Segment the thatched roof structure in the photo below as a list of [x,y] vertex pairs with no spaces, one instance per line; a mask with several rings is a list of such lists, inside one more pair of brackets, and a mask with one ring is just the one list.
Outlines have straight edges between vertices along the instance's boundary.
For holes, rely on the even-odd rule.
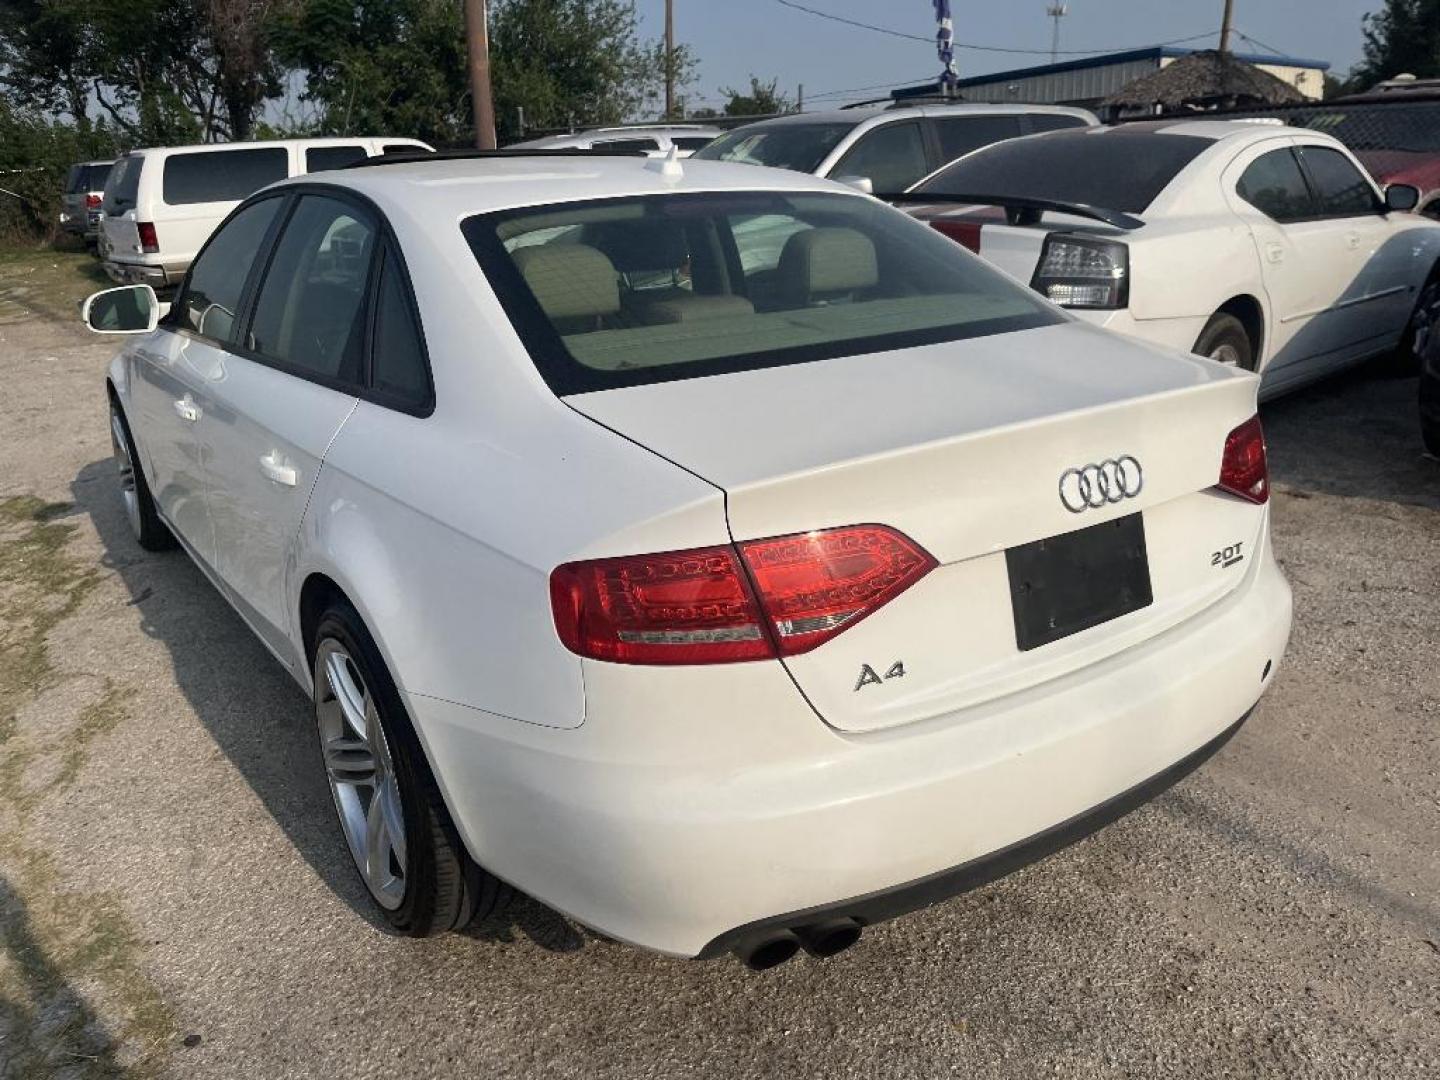
[[1162,68],[1132,81],[1104,101],[1104,105],[1130,109],[1139,108],[1149,110],[1158,106],[1165,112],[1195,109],[1246,107],[1303,102],[1307,100],[1296,88],[1262,69],[1215,50],[1204,50],[1182,57]]

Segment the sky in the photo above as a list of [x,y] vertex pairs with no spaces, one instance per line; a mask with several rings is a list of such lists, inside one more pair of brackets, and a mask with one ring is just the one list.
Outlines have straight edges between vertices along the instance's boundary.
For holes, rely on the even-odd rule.
[[[688,91],[691,107],[723,104],[722,87],[748,88],[751,73],[767,82],[776,76],[792,98],[803,83],[807,108],[883,94],[884,90],[845,94],[834,92],[885,84],[925,81],[939,73],[933,41],[935,27],[932,0],[794,0],[804,6],[928,39],[914,41],[844,25],[785,6],[780,0],[674,0],[677,42],[689,44],[700,60],[698,83]],[[1361,57],[1361,16],[1384,5],[1382,0],[1235,0],[1234,25],[1255,40],[1235,39],[1235,52],[1274,53],[1330,61],[1333,73],[1342,74]],[[1205,34],[1185,46],[1215,47],[1224,0],[1068,0],[1069,13],[1061,23],[1061,49],[1116,51]],[[1049,0],[952,0],[958,68],[962,77],[1048,63],[1052,22],[1044,15]],[[665,0],[636,0],[644,37],[663,37]],[[978,51],[959,47],[967,44],[1038,50],[1036,55]]]

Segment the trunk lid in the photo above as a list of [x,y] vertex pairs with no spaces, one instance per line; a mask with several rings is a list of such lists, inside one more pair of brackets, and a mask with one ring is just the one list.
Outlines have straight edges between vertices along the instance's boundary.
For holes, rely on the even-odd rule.
[[[940,566],[873,615],[813,651],[784,660],[797,684],[825,721],[842,730],[865,731],[935,716],[1052,678],[1152,635],[1210,604],[1239,582],[1244,571],[1214,572],[1209,556],[1237,542],[1248,553],[1263,523],[1264,509],[1215,492],[1226,435],[1255,412],[1255,380],[1194,357],[1169,353],[1070,321],[1059,326],[927,347],[572,396],[571,407],[725,489],[732,537],[739,541],[856,524],[882,524],[900,530],[932,554]],[[1006,550],[1138,513],[1142,514],[1154,601],[1142,609],[1035,649],[1020,650],[1013,618]],[[1130,498],[1076,514],[1062,504],[1058,486],[1066,469],[1132,456],[1143,468],[1143,486]],[[856,686],[866,668],[880,675],[879,685]],[[883,679],[899,663],[905,676]]]

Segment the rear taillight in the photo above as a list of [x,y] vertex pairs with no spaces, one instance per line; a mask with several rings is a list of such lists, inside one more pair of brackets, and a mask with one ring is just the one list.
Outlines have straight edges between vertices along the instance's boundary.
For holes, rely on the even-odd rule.
[[138,222],[136,226],[142,252],[147,253],[159,253],[158,238],[155,225],[149,222]]
[[928,223],[933,229],[978,254],[980,250],[982,223],[942,217],[931,219]]
[[86,195],[85,204],[87,209],[92,210],[96,210],[100,208],[102,203],[102,196],[100,195],[91,193]]
[[933,557],[900,533],[882,526],[858,526],[686,551],[568,563],[554,569],[549,582],[556,630],[565,646],[580,656],[631,664],[708,664],[763,659],[806,652],[842,632],[899,595],[937,565]]
[[1119,309],[1127,306],[1129,275],[1128,248],[1125,244],[1096,238],[1052,233],[1047,236],[1032,282],[1032,287],[1053,302],[1065,307],[1091,309]]
[[1267,503],[1269,492],[1267,456],[1262,427],[1257,415],[1233,430],[1227,437],[1224,448],[1218,488],[1255,504]]

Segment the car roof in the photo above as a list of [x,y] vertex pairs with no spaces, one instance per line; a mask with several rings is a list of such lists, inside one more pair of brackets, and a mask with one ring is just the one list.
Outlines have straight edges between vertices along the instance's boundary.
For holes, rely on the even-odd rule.
[[367,140],[421,146],[427,145],[420,140],[406,136],[376,135],[356,135],[341,137],[321,137],[284,139],[140,148],[124,152],[123,156],[140,156],[185,153],[274,148],[341,146],[354,146],[358,141]]
[[400,206],[413,218],[452,222],[462,216],[520,207],[615,197],[693,192],[746,191],[823,191],[867,197],[850,188],[802,173],[736,163],[595,154],[502,154],[474,157],[444,155],[330,171],[322,176],[300,176],[276,183],[266,190],[322,182],[355,190],[383,206]]
[[1134,136],[1149,134],[1171,134],[1202,138],[1213,141],[1231,140],[1236,143],[1272,139],[1278,136],[1314,136],[1323,134],[1311,129],[1288,126],[1272,118],[1255,118],[1222,120],[1212,119],[1192,119],[1183,117],[1126,122],[1098,130],[1102,132]]
[[743,125],[743,129],[778,126],[813,124],[840,124],[855,126],[872,121],[899,121],[918,115],[933,117],[959,116],[1045,114],[1087,117],[1093,115],[1086,110],[1068,106],[1029,104],[953,103],[928,103],[911,105],[865,104],[838,109],[792,113]]
[[560,147],[591,142],[598,139],[611,140],[654,136],[677,137],[700,136],[715,136],[721,134],[721,129],[710,125],[694,124],[657,124],[600,128],[540,137],[512,144],[510,148],[535,148]]

